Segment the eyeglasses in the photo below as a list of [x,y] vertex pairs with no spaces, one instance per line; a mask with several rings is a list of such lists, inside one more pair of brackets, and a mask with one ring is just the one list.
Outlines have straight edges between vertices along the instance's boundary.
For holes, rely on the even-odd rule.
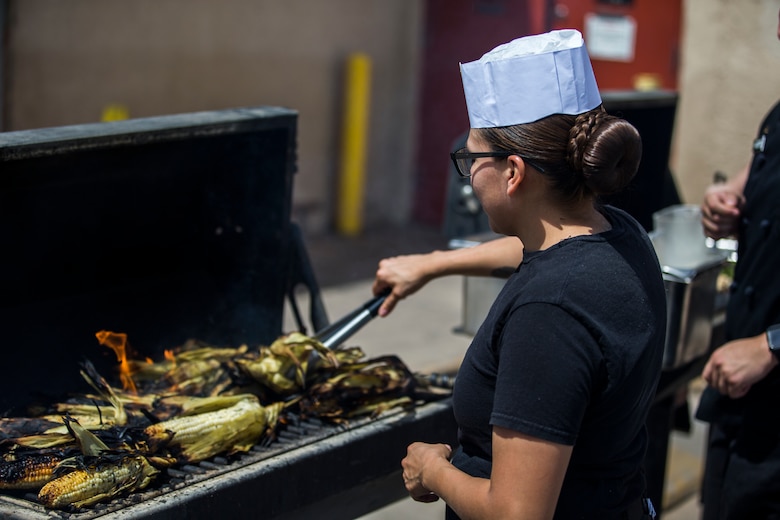
[[517,155],[530,165],[540,172],[544,174],[544,169],[516,152],[503,151],[487,152],[468,152],[467,148],[463,148],[451,153],[450,156],[454,164],[459,175],[463,177],[471,177],[471,168],[475,159],[492,157],[495,158],[506,158],[513,155]]

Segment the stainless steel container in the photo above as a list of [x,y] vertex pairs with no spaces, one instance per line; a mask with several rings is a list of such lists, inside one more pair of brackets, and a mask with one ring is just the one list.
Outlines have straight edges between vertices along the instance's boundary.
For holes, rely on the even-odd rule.
[[729,252],[707,246],[707,240],[702,230],[700,208],[692,205],[678,205],[665,208],[653,215],[654,229],[650,234],[662,270],[666,291],[667,313],[667,329],[663,368],[669,371],[706,354],[710,347],[718,293],[717,286],[718,277],[727,261]]
[[462,314],[462,323],[457,332],[461,332],[474,336],[486,317],[491,306],[498,295],[506,283],[506,279],[469,276],[464,276],[463,283],[463,292],[464,296]]
[[[462,322],[456,331],[472,336],[476,333],[484,320],[492,304],[506,283],[505,279],[499,278],[475,276],[463,276],[463,293]],[[460,239],[452,239],[449,243],[449,249],[458,249],[472,247],[502,236],[491,232],[487,232]]]
[[708,353],[710,345],[715,314],[717,291],[717,279],[723,267],[724,258],[715,258],[711,262],[701,265],[695,269],[678,269],[662,265],[667,305],[667,325],[665,347],[663,359],[663,369],[672,370]]

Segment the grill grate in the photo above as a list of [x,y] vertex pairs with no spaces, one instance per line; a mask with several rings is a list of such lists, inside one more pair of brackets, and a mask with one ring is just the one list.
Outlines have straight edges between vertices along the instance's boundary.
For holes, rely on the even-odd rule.
[[[204,510],[194,514],[191,499],[197,502],[208,501],[224,515],[237,518],[253,516],[246,511],[257,498],[250,495],[265,494],[260,503],[268,506],[267,513],[259,516],[271,518],[305,504],[289,505],[301,499],[294,496],[299,486],[316,485],[321,481],[339,480],[332,477],[311,477],[322,470],[333,471],[345,477],[335,484],[338,489],[349,487],[353,476],[332,465],[357,466],[354,460],[365,461],[365,445],[380,447],[381,452],[390,451],[390,468],[400,468],[398,454],[413,439],[420,439],[434,432],[439,439],[443,428],[453,433],[449,400],[445,399],[408,410],[389,410],[377,418],[359,418],[347,424],[334,425],[315,418],[304,418],[287,415],[274,440],[255,445],[249,452],[228,457],[220,456],[198,463],[164,470],[150,488],[75,512],[48,510],[38,503],[36,494],[0,495],[0,518],[26,520],[52,519],[87,520],[95,518],[210,518],[215,513]],[[376,465],[379,472],[388,473],[379,456],[370,455],[375,459],[366,461],[371,466]],[[234,485],[251,489],[248,494],[244,488],[232,493],[230,489]],[[438,424],[443,420],[446,426],[432,426],[431,420]],[[396,493],[403,491],[398,477]],[[323,497],[334,491],[322,488]],[[290,472],[294,475],[295,486],[291,485]],[[350,518],[346,511],[339,518]],[[266,501],[272,498],[278,502],[273,504]],[[276,483],[269,487],[266,481]]]
[[[368,424],[372,419],[362,418],[354,421],[350,424],[332,425],[315,418],[302,418],[295,416],[286,416],[286,423],[279,430],[275,438],[268,438],[251,448],[249,452],[229,457],[218,456],[208,460],[163,470],[151,487],[139,492],[72,513],[63,511],[46,510],[38,504],[37,493],[24,493],[22,499],[16,503],[29,508],[32,512],[45,511],[46,517],[85,520],[99,517],[111,512],[120,510],[184,487],[218,477],[242,467],[265,460],[300,447],[323,441],[329,437]],[[0,518],[4,515],[0,508]],[[3,501],[8,497],[0,497]],[[387,414],[393,415],[394,411]]]

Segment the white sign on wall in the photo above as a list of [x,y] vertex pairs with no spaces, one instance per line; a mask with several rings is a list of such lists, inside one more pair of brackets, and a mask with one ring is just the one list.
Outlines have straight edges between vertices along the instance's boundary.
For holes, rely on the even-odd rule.
[[636,30],[636,21],[631,16],[618,16],[589,13],[585,15],[584,24],[586,45],[591,58],[614,61],[629,62],[633,61],[634,57]]

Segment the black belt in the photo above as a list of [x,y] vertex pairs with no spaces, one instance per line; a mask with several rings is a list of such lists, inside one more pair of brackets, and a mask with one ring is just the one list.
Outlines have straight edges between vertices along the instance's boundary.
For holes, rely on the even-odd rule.
[[624,516],[625,520],[653,520],[657,516],[651,500],[648,498],[643,498],[635,501],[627,507]]

